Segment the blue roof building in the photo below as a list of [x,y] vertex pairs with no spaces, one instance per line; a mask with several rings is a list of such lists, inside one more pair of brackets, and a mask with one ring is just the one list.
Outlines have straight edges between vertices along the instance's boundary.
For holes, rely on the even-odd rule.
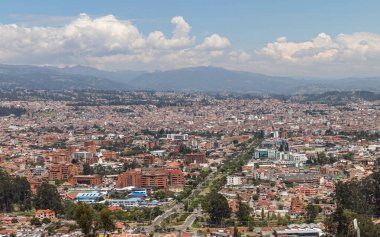
[[140,205],[141,199],[139,198],[130,198],[128,199],[112,199],[108,200],[109,204],[112,206],[117,206],[134,207],[138,207]]
[[94,192],[84,193],[78,193],[76,197],[76,200],[79,202],[91,203],[95,203],[97,198],[101,197],[101,194],[97,191],[92,191]]
[[147,196],[147,194],[142,192],[133,192],[128,195],[129,196],[139,198],[146,198]]

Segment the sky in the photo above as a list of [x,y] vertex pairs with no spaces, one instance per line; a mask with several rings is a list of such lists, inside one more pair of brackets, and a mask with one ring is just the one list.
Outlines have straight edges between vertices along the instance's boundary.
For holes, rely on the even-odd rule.
[[353,0],[241,0],[237,1],[225,0],[102,0],[14,0],[0,2],[0,63],[64,66],[85,65],[107,70],[167,70],[185,67],[204,66],[211,66],[276,75],[319,78],[358,77],[380,76],[380,1],[372,0],[361,1]]

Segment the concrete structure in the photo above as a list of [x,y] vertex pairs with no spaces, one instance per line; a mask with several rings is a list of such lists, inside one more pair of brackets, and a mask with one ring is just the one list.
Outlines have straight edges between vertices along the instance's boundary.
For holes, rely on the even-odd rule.
[[242,177],[240,176],[227,176],[227,186],[238,186],[243,184]]
[[187,141],[188,139],[188,134],[167,134],[167,139],[173,140],[171,141],[183,140]]

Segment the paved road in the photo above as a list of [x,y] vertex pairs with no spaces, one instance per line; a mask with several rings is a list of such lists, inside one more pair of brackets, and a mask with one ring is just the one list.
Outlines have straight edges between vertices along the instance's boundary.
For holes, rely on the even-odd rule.
[[170,216],[175,213],[180,209],[184,207],[183,203],[173,203],[173,206],[169,207],[169,209],[166,209],[164,213],[162,215],[158,216],[152,221],[151,225],[144,227],[144,228],[147,234],[153,231],[155,226],[160,226],[163,221]]
[[[161,223],[167,218],[171,215],[177,212],[184,207],[184,203],[185,203],[192,198],[192,197],[196,191],[201,191],[203,187],[203,184],[210,180],[213,176],[215,172],[211,172],[202,182],[198,184],[196,188],[192,190],[191,194],[186,198],[179,203],[173,204],[175,206],[168,208],[170,209],[165,210],[164,214],[161,215],[155,218],[151,224],[151,225],[144,227],[147,233],[154,231],[154,226],[160,226]],[[196,208],[193,213],[187,217],[187,218],[182,225],[176,227],[177,230],[184,231],[189,227],[192,225],[196,218],[197,217],[202,215],[201,211],[198,211]],[[251,149],[251,148],[256,147],[261,143],[261,141],[257,141],[248,145],[247,149],[244,151],[235,154],[235,156],[242,153],[242,152],[246,152]]]
[[194,210],[194,212],[188,216],[182,225],[175,227],[176,230],[184,231],[188,228],[190,228],[198,216],[201,216],[202,214],[200,210]]
[[[196,188],[192,190],[191,194],[186,198],[179,203],[173,203],[173,206],[172,206],[167,209],[163,211],[165,212],[161,215],[156,217],[149,226],[145,226],[144,228],[147,234],[153,231],[155,226],[160,226],[163,221],[167,218],[181,209],[184,208],[184,203],[185,203],[192,198],[192,197],[196,191],[200,191],[203,187],[203,183],[204,183],[209,180],[210,180],[214,173],[215,172],[211,172],[202,182],[198,184]],[[185,229],[190,226],[191,226],[197,216],[193,213],[187,218],[190,218],[188,223],[191,223],[189,224],[188,226],[187,224]]]

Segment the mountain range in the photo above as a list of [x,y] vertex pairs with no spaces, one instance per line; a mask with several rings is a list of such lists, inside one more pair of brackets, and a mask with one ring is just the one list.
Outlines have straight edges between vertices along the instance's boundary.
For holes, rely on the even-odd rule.
[[80,89],[115,90],[144,90],[167,91],[230,92],[260,94],[282,94],[286,95],[295,94],[299,94],[322,93],[328,91],[355,91],[364,90],[376,92],[380,92],[380,77],[364,78],[320,79],[294,78],[290,77],[270,76],[262,74],[240,71],[236,71],[213,67],[200,67],[186,68],[174,70],[149,72],[128,70],[120,71],[110,71],[100,70],[95,68],[82,66],[66,67],[62,68],[54,67],[46,67],[23,65],[8,65],[0,64],[0,89],[12,89],[16,88],[37,89],[67,90]]

